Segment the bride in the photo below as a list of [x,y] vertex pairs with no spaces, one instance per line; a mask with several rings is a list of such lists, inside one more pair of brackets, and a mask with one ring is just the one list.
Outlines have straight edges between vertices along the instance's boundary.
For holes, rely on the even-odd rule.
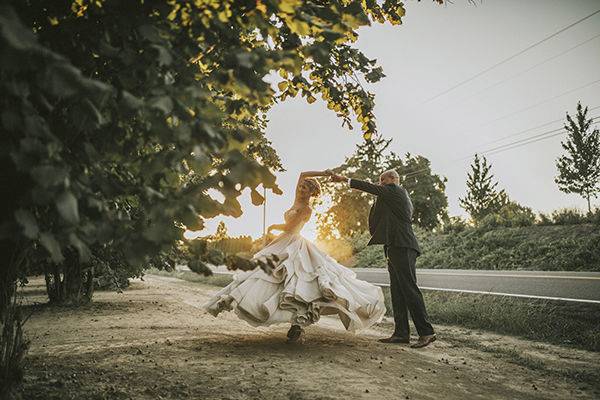
[[291,327],[287,335],[289,343],[302,340],[305,327],[318,321],[321,315],[337,315],[347,330],[354,332],[367,327],[381,320],[385,312],[384,300],[381,288],[356,278],[356,273],[341,265],[311,242],[301,236],[299,232],[313,214],[308,200],[320,194],[320,185],[313,177],[333,175],[330,170],[301,172],[297,183],[294,204],[284,214],[285,223],[269,226],[269,232],[276,230],[283,231],[280,235],[255,255],[254,258],[276,254],[282,261],[269,276],[261,269],[236,273],[232,283],[215,294],[203,307],[214,316],[225,310],[234,310],[239,317],[254,326],[265,326],[281,323],[290,323]]

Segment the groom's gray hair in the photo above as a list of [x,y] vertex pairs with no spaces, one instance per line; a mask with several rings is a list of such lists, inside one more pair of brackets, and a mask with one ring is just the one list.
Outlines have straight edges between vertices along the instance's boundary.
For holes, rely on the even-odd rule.
[[392,169],[390,170],[384,171],[381,175],[381,177],[392,177],[395,182],[395,183],[399,183],[400,179],[400,177],[397,171]]

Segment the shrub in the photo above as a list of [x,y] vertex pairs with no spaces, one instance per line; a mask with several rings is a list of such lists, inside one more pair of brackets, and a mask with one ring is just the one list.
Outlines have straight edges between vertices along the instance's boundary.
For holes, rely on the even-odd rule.
[[453,216],[448,218],[448,220],[443,223],[442,231],[446,234],[451,233],[458,233],[464,231],[468,227],[468,223],[462,217],[458,216]]
[[[592,224],[577,225],[515,227],[475,228],[468,228],[459,233],[444,234],[418,229],[414,229],[423,252],[417,261],[417,268],[481,269],[575,271],[600,271],[600,227]],[[383,251],[375,246],[370,246],[356,252],[355,257],[357,267],[386,267]]]
[[596,208],[596,209],[592,211],[588,214],[588,218],[589,222],[596,225],[600,225],[600,208]]
[[536,217],[531,208],[524,206],[510,200],[495,213],[490,214],[483,218],[477,225],[479,228],[489,229],[499,227],[521,227],[530,226],[534,224]]
[[540,213],[536,222],[537,225],[545,226],[552,225],[553,223],[552,217],[544,213]]
[[588,221],[580,210],[573,208],[564,208],[555,211],[552,213],[552,217],[554,224],[559,225],[569,225],[582,224]]

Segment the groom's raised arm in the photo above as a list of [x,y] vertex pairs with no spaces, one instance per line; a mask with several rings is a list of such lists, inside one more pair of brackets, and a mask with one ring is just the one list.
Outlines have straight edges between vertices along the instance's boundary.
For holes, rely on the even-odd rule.
[[385,188],[383,186],[370,183],[366,181],[356,179],[348,178],[348,183],[351,188],[359,190],[379,196],[385,192]]
[[346,182],[351,188],[359,190],[379,196],[386,192],[386,188],[385,186],[373,184],[369,182],[361,180],[349,178],[339,175],[332,175],[332,182]]

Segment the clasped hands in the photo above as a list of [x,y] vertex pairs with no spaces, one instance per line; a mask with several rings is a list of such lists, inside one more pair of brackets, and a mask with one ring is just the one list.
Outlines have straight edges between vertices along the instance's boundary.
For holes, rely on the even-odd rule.
[[339,174],[335,174],[332,170],[329,169],[325,170],[327,176],[330,176],[331,182],[339,183],[340,182],[345,182],[349,179]]

